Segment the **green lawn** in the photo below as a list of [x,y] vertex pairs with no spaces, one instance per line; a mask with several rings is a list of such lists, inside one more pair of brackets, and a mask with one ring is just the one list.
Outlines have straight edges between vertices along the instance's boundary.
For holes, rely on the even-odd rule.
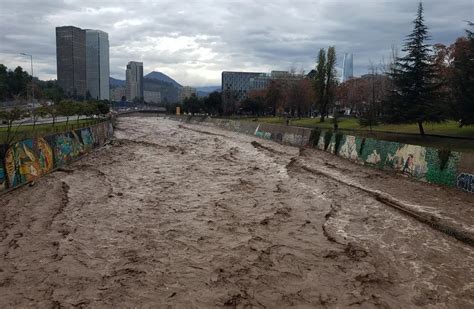
[[[474,125],[462,127],[464,128],[459,128],[458,123],[454,121],[447,121],[447,122],[436,124],[428,123],[424,124],[425,133],[428,134],[461,137],[469,137],[474,138]],[[401,133],[412,133],[419,134],[418,124],[411,124],[393,125],[383,124],[371,127],[373,131],[381,131]],[[313,127],[326,128],[333,128],[333,119],[328,119],[323,123],[321,123],[319,118],[302,118],[300,119],[293,119],[290,121],[290,125],[297,126],[315,128]],[[370,127],[361,127],[357,119],[355,118],[341,118],[338,125],[339,129],[360,130],[369,131]],[[246,118],[249,120],[277,124],[286,124],[286,119],[282,117],[264,117],[262,118]]]
[[[54,133],[59,132],[63,132],[75,129],[86,127],[92,124],[97,123],[97,119],[81,119],[78,121],[74,120],[70,120],[66,127],[66,122],[62,122],[56,123],[54,127],[51,123],[45,124],[37,124],[33,131],[33,125],[14,125],[11,132],[16,132],[14,136],[14,141],[17,141],[30,138],[37,136],[43,136]],[[7,133],[7,127],[0,127],[0,144],[6,143]]]

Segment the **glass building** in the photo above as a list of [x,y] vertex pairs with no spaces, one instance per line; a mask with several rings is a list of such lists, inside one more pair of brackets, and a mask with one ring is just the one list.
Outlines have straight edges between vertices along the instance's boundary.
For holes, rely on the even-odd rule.
[[342,82],[344,82],[352,78],[353,78],[353,55],[350,53],[346,53],[344,54],[343,67]]
[[86,29],[86,67],[87,89],[93,99],[108,100],[110,99],[109,80],[110,71],[109,62],[109,42],[107,33],[99,30]]

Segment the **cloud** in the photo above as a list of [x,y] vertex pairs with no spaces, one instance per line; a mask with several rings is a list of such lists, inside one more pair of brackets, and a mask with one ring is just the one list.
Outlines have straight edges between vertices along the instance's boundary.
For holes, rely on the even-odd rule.
[[[417,3],[411,0],[384,1],[364,0],[355,1],[329,0],[220,1],[216,0],[186,1],[163,0],[159,1],[57,1],[47,0],[43,1],[3,0],[0,12],[0,62],[10,67],[20,65],[29,69],[29,59],[17,54],[23,51],[34,55],[35,75],[45,79],[56,78],[55,39],[55,26],[73,25],[83,28],[99,29],[109,33],[111,76],[123,79],[126,62],[133,60],[144,62],[145,72],[158,70],[168,74],[183,84],[198,86],[220,83],[221,72],[225,70],[264,71],[302,68],[308,71],[314,67],[314,61],[319,49],[335,44],[340,66],[344,52],[352,52],[354,56],[354,70],[357,75],[367,73],[370,61],[376,63],[389,56],[392,44],[401,48],[405,37],[412,29],[412,21],[416,13]],[[424,0],[425,18],[434,42],[449,44],[462,35],[466,26],[465,20],[472,19],[474,11],[472,0],[458,0],[448,4],[445,0]]]

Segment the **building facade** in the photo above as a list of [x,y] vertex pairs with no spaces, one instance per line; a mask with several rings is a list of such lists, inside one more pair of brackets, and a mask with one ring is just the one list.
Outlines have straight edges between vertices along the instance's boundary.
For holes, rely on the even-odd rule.
[[353,78],[353,55],[350,53],[346,53],[344,54],[343,67],[342,82],[344,82],[352,78]]
[[[251,72],[237,72],[224,71],[222,74],[222,83],[221,88],[223,97],[222,97],[224,106],[245,100],[247,98],[250,91],[255,89],[256,85],[262,85],[265,83],[264,78],[266,74],[265,73]],[[258,78],[262,78],[259,81]]]
[[147,103],[157,104],[161,103],[161,93],[158,91],[144,91],[144,101]]
[[110,90],[110,100],[113,101],[117,102],[122,101],[122,100],[125,96],[126,99],[126,88],[124,87],[117,87]]
[[180,89],[179,94],[179,101],[182,102],[183,102],[183,100],[192,96],[192,94],[197,94],[197,89],[189,86],[184,86]]
[[61,27],[56,27],[56,44],[57,66],[57,76],[58,84],[63,90],[66,95],[73,96],[80,96],[85,97],[87,90],[86,67],[86,32],[79,28],[71,26],[65,26]]
[[136,98],[143,100],[144,96],[143,83],[143,62],[138,62],[132,61],[127,64],[126,71],[126,96],[127,100],[132,101]]
[[110,96],[109,83],[110,68],[109,65],[109,42],[107,33],[99,30],[86,29],[86,67],[87,89],[90,95],[94,99],[109,100]]

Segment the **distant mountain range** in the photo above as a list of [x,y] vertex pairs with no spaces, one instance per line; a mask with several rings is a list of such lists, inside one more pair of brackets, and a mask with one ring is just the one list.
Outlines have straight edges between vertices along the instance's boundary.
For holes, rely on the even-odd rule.
[[[179,101],[179,91],[183,86],[170,77],[165,74],[161,72],[154,71],[144,76],[144,91],[159,91],[161,94],[162,102],[167,103],[171,103]],[[220,91],[221,86],[205,86],[201,87],[196,87],[197,92],[197,96],[201,97],[205,97],[210,93],[214,91]],[[110,77],[110,88],[125,87],[125,80],[117,79]]]

